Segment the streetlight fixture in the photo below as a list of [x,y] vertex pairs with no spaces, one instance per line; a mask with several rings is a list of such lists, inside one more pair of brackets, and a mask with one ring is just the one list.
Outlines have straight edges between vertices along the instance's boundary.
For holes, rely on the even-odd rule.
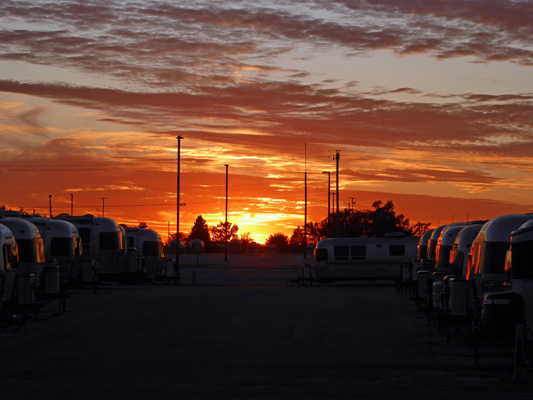
[[229,165],[225,163],[226,173],[226,186],[225,207],[225,254],[224,261],[228,261],[227,255],[228,235],[228,222],[227,218],[228,210],[228,169]]
[[330,197],[331,199],[330,192],[330,171],[325,171],[321,172],[324,174],[328,174],[328,192],[327,190],[328,196],[328,222],[330,219]]

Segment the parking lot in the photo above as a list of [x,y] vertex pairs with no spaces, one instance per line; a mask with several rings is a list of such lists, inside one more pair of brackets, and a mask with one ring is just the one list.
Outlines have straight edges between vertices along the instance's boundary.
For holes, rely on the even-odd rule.
[[201,265],[182,268],[183,280],[181,284],[160,283],[140,286],[102,285],[95,294],[90,288],[72,291],[65,314],[59,314],[52,302],[42,311],[42,320],[9,329],[0,334],[0,377],[3,399],[28,398],[53,399],[163,399],[172,398],[195,399],[296,399],[301,398],[330,399],[352,398],[363,399],[442,399],[455,398],[488,399],[530,399],[533,394],[532,374],[526,371],[513,386],[509,375],[512,365],[512,353],[507,348],[481,348],[480,366],[473,366],[471,348],[456,344],[448,345],[405,293],[398,292],[392,284],[360,282],[322,286],[293,284],[290,279],[299,273],[298,264],[289,264],[275,268],[244,268],[237,266]]

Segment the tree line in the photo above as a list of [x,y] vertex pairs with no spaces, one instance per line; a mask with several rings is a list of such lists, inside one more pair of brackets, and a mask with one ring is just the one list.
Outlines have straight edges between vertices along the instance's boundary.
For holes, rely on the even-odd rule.
[[[266,240],[265,245],[275,245],[278,251],[282,252],[289,251],[303,251],[304,243],[315,245],[322,239],[328,237],[382,237],[391,232],[400,232],[408,236],[419,236],[429,229],[430,223],[417,222],[413,224],[402,214],[396,214],[394,203],[390,200],[385,203],[379,200],[373,202],[371,210],[355,210],[346,208],[338,213],[335,213],[320,221],[307,223],[306,233],[303,226],[297,226],[290,237],[282,232],[270,234]],[[243,249],[248,245],[255,242],[250,231],[238,235],[239,227],[235,224],[222,222],[210,227],[202,216],[198,215],[188,234],[180,232],[180,240],[187,244],[194,239],[199,239],[203,241],[207,251],[215,251],[218,243],[229,242],[234,239],[239,239],[243,245]],[[170,235],[169,240],[176,240],[176,233]]]

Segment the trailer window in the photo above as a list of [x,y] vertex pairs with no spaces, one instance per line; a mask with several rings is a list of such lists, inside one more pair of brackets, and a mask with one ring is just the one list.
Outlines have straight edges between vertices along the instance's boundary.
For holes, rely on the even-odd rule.
[[481,265],[481,274],[504,274],[506,253],[510,246],[510,243],[506,242],[485,242],[483,246],[480,263]]
[[145,241],[143,244],[143,253],[141,253],[145,256],[160,256],[159,246],[159,242],[155,241]]
[[350,249],[351,253],[351,259],[354,260],[364,260],[366,255],[366,247],[363,245],[352,245]]
[[526,279],[530,280],[533,279],[533,266],[531,261],[533,257],[533,241],[529,240],[528,241],[518,242],[513,242],[511,247],[512,253],[512,266],[511,271],[513,279]]
[[390,245],[389,248],[389,255],[392,256],[404,256],[405,254],[405,246],[403,245]]
[[315,257],[316,261],[327,261],[328,259],[328,250],[325,248],[317,248],[315,251]]
[[36,261],[35,248],[34,240],[30,239],[17,239],[17,243],[19,250],[19,261],[25,263],[34,262]]
[[128,248],[134,248],[135,246],[135,238],[130,236],[131,237],[127,237],[128,244]]
[[6,268],[7,270],[12,269],[17,269],[19,261],[18,250],[17,244],[14,244],[10,245],[5,245],[7,259]]
[[334,246],[334,252],[335,260],[349,260],[349,246],[345,245],[343,246]]
[[63,256],[68,257],[73,255],[73,242],[72,238],[64,238],[56,237],[51,239],[50,254],[52,257],[59,256]]
[[100,242],[100,249],[118,249],[120,248],[119,239],[117,232],[101,232],[99,236]]

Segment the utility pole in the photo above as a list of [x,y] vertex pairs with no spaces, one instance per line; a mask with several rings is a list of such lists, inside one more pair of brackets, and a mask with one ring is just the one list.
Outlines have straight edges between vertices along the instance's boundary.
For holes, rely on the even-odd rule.
[[340,150],[336,150],[335,161],[336,159],[336,190],[337,194],[336,205],[336,223],[337,237],[340,237],[340,225],[339,204],[339,197],[340,199],[339,190],[339,168]]
[[101,198],[102,200],[102,217],[105,217],[105,199],[107,198],[103,197]]
[[176,208],[177,212],[176,221],[176,257],[175,272],[176,284],[180,277],[179,267],[180,259],[179,260],[180,252],[179,254],[180,247],[180,239],[179,235],[180,225],[180,166],[181,140],[184,137],[177,136],[177,195],[177,204]]
[[52,218],[52,203],[51,198],[52,200],[52,195],[49,195],[49,217]]
[[226,187],[225,208],[225,239],[224,237],[225,243],[225,252],[224,261],[228,261],[227,255],[228,235],[228,222],[227,218],[228,210],[228,169],[229,165],[225,163],[226,173]]
[[340,196],[338,195],[339,191],[339,164],[340,154],[340,150],[336,150],[335,161],[336,159],[336,187],[337,197],[336,208],[336,212],[339,213],[339,198]]
[[352,212],[354,210],[355,198],[356,197],[350,197],[351,201],[351,208]]
[[304,218],[304,260],[306,260],[307,256],[307,203],[308,199],[307,186],[307,177],[306,156],[306,141],[305,143],[305,149],[304,166],[304,170],[305,192],[305,197]]
[[71,216],[73,216],[73,195],[71,192],[70,196],[71,198]]

